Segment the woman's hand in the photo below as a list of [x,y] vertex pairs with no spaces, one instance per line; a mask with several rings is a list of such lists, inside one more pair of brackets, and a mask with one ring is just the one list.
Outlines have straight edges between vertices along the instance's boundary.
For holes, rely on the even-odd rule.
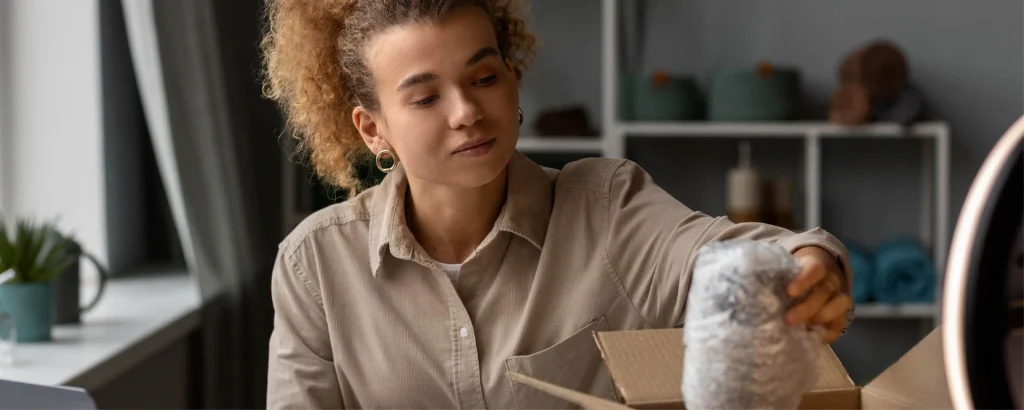
[[824,339],[825,343],[831,343],[838,339],[847,324],[847,312],[852,305],[851,297],[841,291],[845,288],[837,261],[830,253],[816,246],[802,247],[793,253],[802,267],[801,273],[788,284],[787,292],[790,297],[796,297],[807,294],[804,300],[790,309],[785,318],[788,324],[793,325],[803,324],[824,326],[827,332]]

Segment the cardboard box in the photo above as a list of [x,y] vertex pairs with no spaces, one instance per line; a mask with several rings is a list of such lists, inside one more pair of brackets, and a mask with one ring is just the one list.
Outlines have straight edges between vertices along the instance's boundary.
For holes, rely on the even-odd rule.
[[[607,365],[618,395],[623,403],[617,403],[554,385],[517,373],[511,373],[512,380],[535,388],[588,409],[683,409],[681,388],[683,353],[682,329],[661,329],[656,330],[595,332],[595,340]],[[944,409],[952,408],[947,389],[943,362],[940,330],[936,329],[899,360],[864,387],[856,386],[830,347],[823,345],[818,365],[820,378],[815,388],[804,394],[800,409],[909,409],[913,408]]]

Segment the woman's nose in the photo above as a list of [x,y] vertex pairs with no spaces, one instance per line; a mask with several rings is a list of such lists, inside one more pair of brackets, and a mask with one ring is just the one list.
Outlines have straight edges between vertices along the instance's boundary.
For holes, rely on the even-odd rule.
[[464,93],[458,93],[454,101],[452,113],[449,118],[450,128],[457,129],[473,125],[483,117],[479,104]]

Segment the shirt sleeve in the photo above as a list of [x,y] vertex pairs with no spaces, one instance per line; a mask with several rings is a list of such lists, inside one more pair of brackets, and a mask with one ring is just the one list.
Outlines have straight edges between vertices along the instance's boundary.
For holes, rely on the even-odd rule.
[[275,311],[274,325],[269,344],[267,399],[267,409],[304,408],[338,409],[343,407],[343,402],[333,358],[325,314],[320,294],[314,284],[302,269],[295,254],[282,248],[275,263],[271,281],[271,293]]
[[792,252],[807,246],[819,246],[834,255],[845,279],[844,291],[848,294],[852,283],[852,272],[849,266],[847,248],[832,235],[819,228],[797,233],[772,225],[759,223],[733,223],[723,217],[713,217],[690,209],[656,185],[648,174],[635,163],[625,160],[612,175],[609,187],[607,253],[609,262],[635,308],[652,327],[681,327],[696,252],[704,245],[710,242],[741,238],[770,241],[779,244]]

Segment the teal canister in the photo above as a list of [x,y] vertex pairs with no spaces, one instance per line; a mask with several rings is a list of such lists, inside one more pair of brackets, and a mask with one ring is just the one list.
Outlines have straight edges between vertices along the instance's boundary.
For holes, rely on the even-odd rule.
[[[52,339],[51,294],[51,286],[49,282],[32,282],[0,285],[0,312],[5,312],[14,320],[15,340],[19,342],[33,342],[48,341]],[[0,335],[5,339],[9,335]]]
[[708,119],[712,121],[779,121],[794,120],[798,116],[800,92],[800,73],[797,69],[774,67],[764,64],[754,67],[733,68],[718,70],[710,75],[708,87]]
[[631,121],[636,120],[633,111],[634,104],[633,101],[633,76],[628,75],[624,75],[619,78],[618,100],[617,103],[618,116],[620,121]]
[[624,95],[620,101],[620,107],[625,106],[623,112],[628,114],[627,119],[637,121],[681,121],[696,120],[701,116],[702,110],[697,83],[693,77],[682,75],[668,75],[664,73],[656,73],[652,75],[641,75],[631,76],[626,79],[626,84],[621,89]]

